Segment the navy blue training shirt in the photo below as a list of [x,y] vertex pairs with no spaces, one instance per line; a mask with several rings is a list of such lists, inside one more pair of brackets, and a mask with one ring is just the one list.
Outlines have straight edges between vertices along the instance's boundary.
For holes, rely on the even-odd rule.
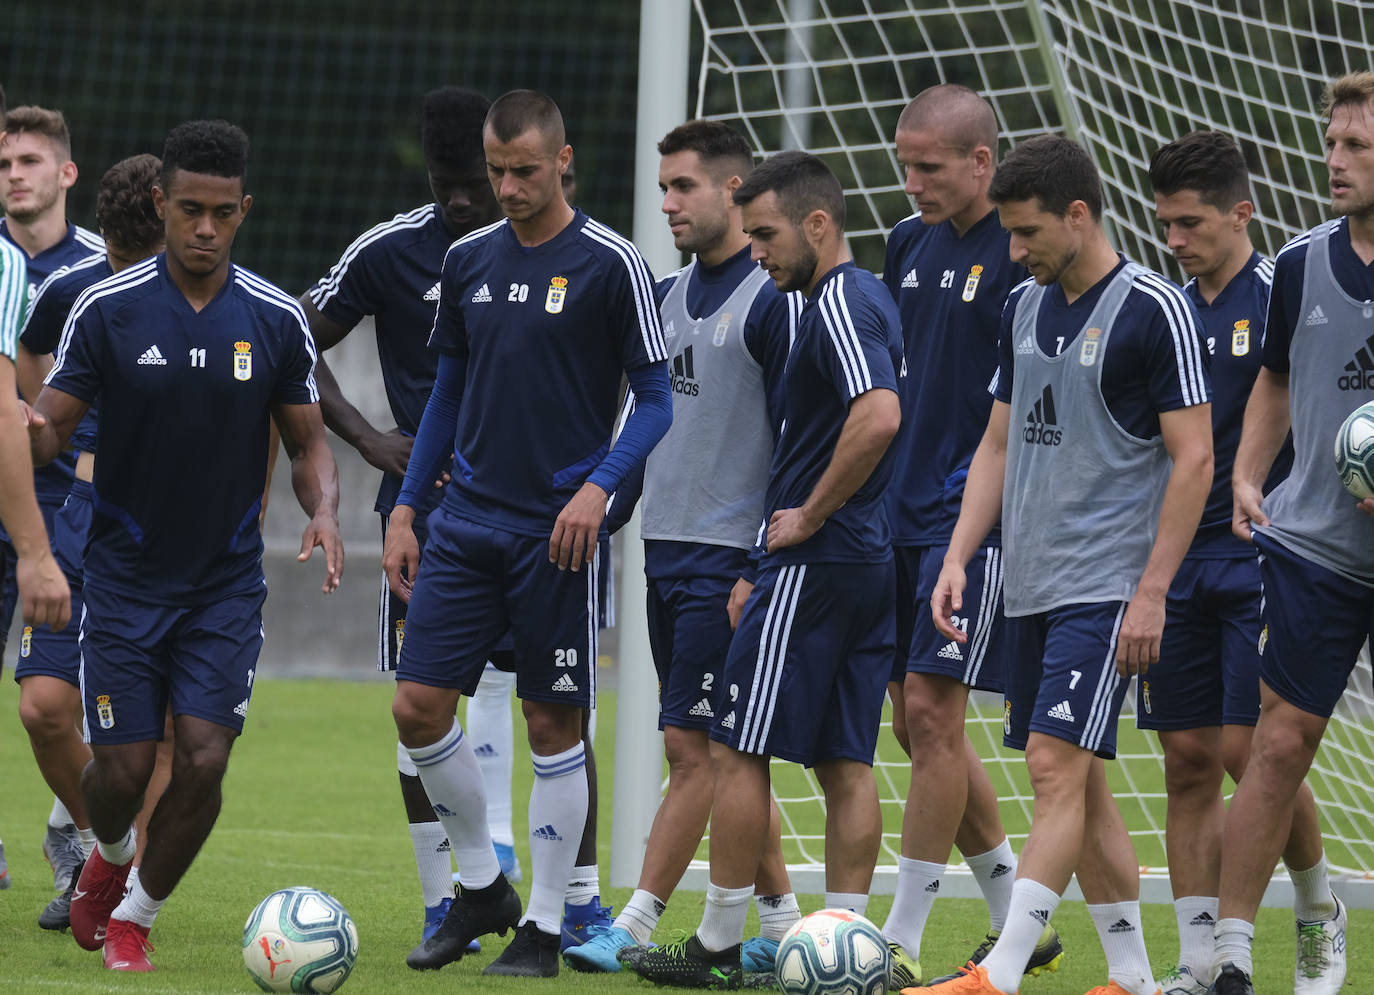
[[[901,378],[902,426],[893,444],[893,478],[887,493],[888,516],[894,546],[946,545],[958,518],[968,468],[987,423],[993,400],[986,389],[998,365],[997,339],[1002,309],[1011,290],[1027,276],[1025,268],[1009,259],[1009,238],[994,208],[960,237],[951,220],[927,226],[917,214],[895,225],[888,240],[883,280],[897,303],[902,323],[906,376]],[[995,529],[987,541],[1001,541]]]
[[196,604],[252,589],[263,582],[258,518],[265,483],[270,405],[318,402],[314,378],[315,346],[296,300],[249,271],[234,265],[218,295],[197,314],[168,275],[164,255],[155,256],[89,288],[76,302],[47,384],[86,402],[101,399],[93,489],[93,518],[85,554],[85,583],[158,604]]
[[[776,510],[800,507],[811,494],[831,460],[852,400],[876,388],[898,392],[898,373],[903,359],[900,317],[890,294],[876,276],[848,261],[824,274],[804,307],[785,370],[785,426],[772,460],[765,502],[765,522]],[[893,453],[890,445],[872,473],[842,507],[830,515],[816,533],[802,543],[764,554],[763,566],[772,567],[795,563],[840,562],[883,562],[893,557],[884,501],[885,491],[892,476]]]

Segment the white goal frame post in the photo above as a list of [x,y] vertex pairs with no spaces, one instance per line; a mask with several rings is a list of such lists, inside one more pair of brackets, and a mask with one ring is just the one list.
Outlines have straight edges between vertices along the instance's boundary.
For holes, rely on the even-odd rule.
[[[1360,0],[764,0],[642,0],[634,236],[657,274],[681,265],[659,211],[655,141],[689,115],[726,120],[743,131],[761,155],[801,147],[825,159],[846,187],[849,244],[859,265],[880,272],[886,233],[912,210],[892,143],[896,117],[913,95],[933,84],[956,81],[976,90],[992,103],[1002,128],[1002,151],[1031,135],[1055,130],[1081,141],[1099,164],[1104,186],[1104,221],[1116,246],[1128,256],[1175,278],[1181,277],[1158,233],[1146,172],[1152,150],[1192,129],[1215,128],[1235,135],[1251,167],[1256,211],[1250,232],[1260,250],[1272,256],[1289,239],[1329,215],[1319,94],[1328,79],[1374,63],[1374,3]],[[636,518],[625,531],[620,638],[611,867],[611,884],[634,887],[663,781],[662,740],[656,728],[657,690],[645,629],[642,553]],[[1374,697],[1366,658],[1356,670],[1309,778],[1319,804],[1337,891],[1351,907],[1374,908]],[[1121,753],[1109,771],[1142,860],[1142,900],[1161,903],[1172,901],[1163,856],[1162,762],[1156,737],[1134,733],[1134,692],[1121,716]],[[813,824],[822,803],[813,779],[787,764],[774,764],[774,784],[784,810],[785,847],[795,889],[806,894],[824,891],[820,843]],[[1021,755],[1000,747],[1001,704],[975,695],[968,727],[997,784],[1014,844],[1019,846],[1031,813]],[[907,778],[890,733],[883,731],[877,767],[886,829],[872,891],[892,892]],[[943,892],[973,897],[979,894],[965,865],[952,863]],[[1265,905],[1290,906],[1292,886],[1280,865],[1265,896]],[[703,889],[707,881],[705,860],[697,859],[681,887]],[[700,62],[688,65],[689,37]]]

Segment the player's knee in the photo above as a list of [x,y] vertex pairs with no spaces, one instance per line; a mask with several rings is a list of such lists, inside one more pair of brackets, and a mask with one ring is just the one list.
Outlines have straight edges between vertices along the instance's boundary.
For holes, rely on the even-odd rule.
[[526,722],[530,748],[536,755],[547,756],[564,752],[573,748],[582,741],[582,710],[575,706],[525,700],[521,705]]
[[933,688],[929,682],[908,680],[905,696],[905,726],[913,759],[929,751],[952,752],[962,750],[964,727],[963,719],[964,707],[962,696],[946,694]]
[[1171,734],[1167,740],[1164,751],[1166,792],[1170,797],[1219,791],[1223,774],[1223,758],[1214,746],[1197,738],[1183,734]]
[[1081,804],[1086,792],[1088,764],[1092,757],[1087,751],[1065,741],[1032,733],[1025,752],[1028,775],[1038,804],[1049,801],[1074,801]]
[[1262,718],[1257,728],[1246,770],[1247,775],[1261,776],[1270,783],[1277,785],[1298,784],[1305,776],[1320,738],[1312,739],[1299,723],[1280,713]]
[[701,730],[676,728],[669,725],[664,731],[665,756],[669,767],[670,783],[685,783],[714,778],[708,737]]
[[216,788],[222,780],[227,766],[229,751],[224,744],[214,741],[178,744],[173,761],[173,778],[183,787],[198,791]]
[[19,708],[20,720],[30,739],[36,747],[75,733],[71,715],[57,710],[51,707],[51,702],[21,696]]

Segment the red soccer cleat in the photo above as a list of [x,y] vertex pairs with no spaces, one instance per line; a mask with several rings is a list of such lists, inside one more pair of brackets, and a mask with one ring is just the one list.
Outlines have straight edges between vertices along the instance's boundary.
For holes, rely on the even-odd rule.
[[70,925],[73,937],[84,950],[99,950],[104,946],[106,938],[106,926],[114,910],[122,900],[131,863],[115,866],[102,857],[97,846],[86,861],[73,893],[70,911]]
[[111,918],[108,922],[103,950],[104,967],[113,970],[131,972],[150,972],[156,969],[147,958],[147,953],[153,951],[154,947],[148,940],[149,928],[128,921]]

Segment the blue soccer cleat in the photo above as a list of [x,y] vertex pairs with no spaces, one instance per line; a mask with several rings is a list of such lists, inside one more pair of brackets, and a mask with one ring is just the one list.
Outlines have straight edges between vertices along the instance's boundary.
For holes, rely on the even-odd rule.
[[563,955],[565,964],[576,970],[591,973],[619,973],[623,966],[617,956],[620,950],[634,946],[635,942],[628,930],[613,926],[601,930],[582,944],[567,948]]
[[741,950],[741,962],[744,971],[749,973],[760,972],[773,972],[775,968],[775,962],[779,941],[759,936],[744,941]]
[[588,903],[580,905],[565,904],[561,933],[561,951],[566,952],[573,947],[579,946],[613,926],[612,906],[601,906],[598,894]]

